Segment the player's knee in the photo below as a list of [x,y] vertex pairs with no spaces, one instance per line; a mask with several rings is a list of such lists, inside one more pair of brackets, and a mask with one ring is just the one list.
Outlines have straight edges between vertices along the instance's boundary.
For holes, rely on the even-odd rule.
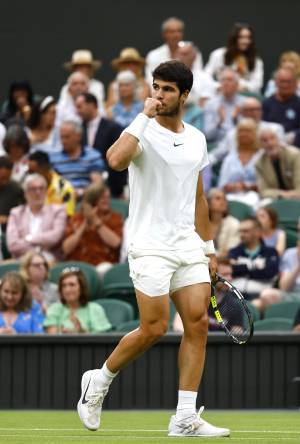
[[194,337],[205,337],[207,336],[209,321],[208,314],[206,310],[202,313],[198,313],[200,314],[191,318],[187,325],[185,327],[185,334],[189,334]]
[[167,331],[168,327],[168,321],[162,320],[158,322],[152,323],[148,325],[143,329],[142,330],[144,334],[145,340],[151,344],[156,342],[164,336]]

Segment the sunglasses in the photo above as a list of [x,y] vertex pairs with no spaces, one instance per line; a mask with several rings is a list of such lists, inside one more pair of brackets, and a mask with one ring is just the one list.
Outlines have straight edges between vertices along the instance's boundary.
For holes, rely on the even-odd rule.
[[61,272],[62,275],[68,273],[77,273],[81,271],[79,267],[73,266],[69,266],[71,267],[65,267]]

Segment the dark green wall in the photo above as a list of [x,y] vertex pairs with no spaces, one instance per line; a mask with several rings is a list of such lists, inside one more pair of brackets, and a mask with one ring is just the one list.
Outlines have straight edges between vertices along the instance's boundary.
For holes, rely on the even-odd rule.
[[271,0],[155,0],[150,1],[140,0],[63,0],[50,2],[38,0],[2,0],[0,6],[0,39],[1,43],[0,100],[4,99],[10,80],[28,78],[39,94],[51,93],[56,95],[66,76],[61,64],[70,58],[72,51],[79,48],[90,48],[96,57],[103,60],[103,68],[97,74],[106,84],[114,76],[109,63],[124,46],[136,46],[143,55],[161,43],[160,34],[160,24],[167,17],[174,15],[182,18],[186,23],[186,38],[194,41],[201,49],[206,60],[210,51],[223,44],[229,29],[234,21],[247,21],[252,24],[256,32],[257,45],[266,65],[267,76],[276,65],[279,54],[286,49],[300,50],[299,26],[300,14],[300,2],[296,0],[277,1]]

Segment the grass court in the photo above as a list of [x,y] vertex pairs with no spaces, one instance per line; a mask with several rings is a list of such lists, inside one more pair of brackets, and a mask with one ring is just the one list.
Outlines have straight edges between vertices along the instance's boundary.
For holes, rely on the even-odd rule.
[[[144,444],[153,443],[157,444],[164,443],[185,443],[191,439],[183,438],[167,438],[167,428],[171,412],[165,411],[112,411],[103,413],[101,430],[97,432],[90,432],[82,427],[75,411],[0,411],[0,444],[56,444],[79,443],[99,443],[108,444],[125,443]],[[191,438],[193,442],[198,441],[211,444],[225,442],[229,442],[245,444],[278,444],[300,443],[300,411],[205,411],[203,417],[215,425],[231,428],[231,438]]]

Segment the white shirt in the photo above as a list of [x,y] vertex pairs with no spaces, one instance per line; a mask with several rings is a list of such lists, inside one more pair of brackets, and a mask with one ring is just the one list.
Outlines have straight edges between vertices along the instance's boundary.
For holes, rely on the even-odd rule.
[[184,131],[175,133],[160,125],[155,119],[151,119],[139,142],[141,152],[131,163],[129,167],[129,178],[130,198],[128,230],[129,250],[138,248],[154,250],[197,249],[203,247],[204,243],[196,232],[194,223],[196,190],[199,173],[208,163],[206,143],[204,135],[196,128],[184,122]]
[[93,147],[96,134],[101,120],[101,117],[99,113],[95,118],[87,123],[87,137],[88,145],[91,147]]
[[0,155],[7,155],[7,154],[3,147],[3,141],[6,133],[6,129],[4,125],[1,122],[0,124]]
[[[247,90],[252,92],[259,93],[261,89],[263,84],[264,66],[263,62],[258,56],[255,61],[255,65],[253,70],[247,73],[245,77],[240,77],[239,83],[241,87]],[[223,47],[215,50],[210,54],[209,59],[205,67],[205,71],[214,78],[217,78],[220,72],[225,66],[225,62],[224,58],[226,49],[227,48]],[[231,68],[235,69],[237,67],[233,64]]]
[[[172,58],[169,46],[166,44],[164,44],[159,47],[150,51],[146,56],[145,75],[146,81],[152,86],[152,73],[157,66],[161,63],[171,60]],[[194,62],[194,68],[201,70],[203,66],[203,61],[202,56],[200,52],[198,52],[196,58]]]

